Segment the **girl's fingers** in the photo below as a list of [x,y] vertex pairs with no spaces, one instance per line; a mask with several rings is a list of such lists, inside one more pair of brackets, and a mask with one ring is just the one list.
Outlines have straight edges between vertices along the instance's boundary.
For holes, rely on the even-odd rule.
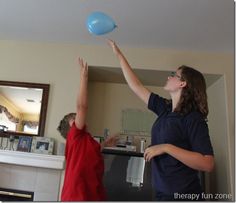
[[152,153],[148,147],[145,151],[144,156],[145,161],[149,162],[150,161],[152,157]]

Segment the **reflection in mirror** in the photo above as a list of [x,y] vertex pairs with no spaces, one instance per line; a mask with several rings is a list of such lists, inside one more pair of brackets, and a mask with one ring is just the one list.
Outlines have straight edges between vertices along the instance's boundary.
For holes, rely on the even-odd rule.
[[0,81],[0,133],[4,135],[26,135],[43,136],[45,126],[46,114],[48,100],[49,86],[48,84],[28,83],[18,82]]

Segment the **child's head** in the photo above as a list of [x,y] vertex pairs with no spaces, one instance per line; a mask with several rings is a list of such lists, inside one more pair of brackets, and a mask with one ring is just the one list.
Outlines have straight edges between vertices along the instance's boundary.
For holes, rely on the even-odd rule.
[[63,119],[61,120],[59,125],[57,129],[64,138],[68,137],[67,136],[67,134],[69,130],[75,119],[76,113],[70,113],[66,115],[65,115]]

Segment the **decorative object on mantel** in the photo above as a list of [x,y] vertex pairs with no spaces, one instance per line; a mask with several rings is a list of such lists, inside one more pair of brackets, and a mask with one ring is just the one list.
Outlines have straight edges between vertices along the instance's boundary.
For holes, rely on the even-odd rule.
[[4,150],[8,150],[9,138],[7,138],[6,141],[5,147],[3,148]]
[[3,150],[3,137],[0,137],[0,149]]
[[57,145],[56,151],[56,155],[64,156],[65,154],[65,143],[61,142],[58,142]]
[[31,148],[32,141],[32,137],[26,136],[20,136],[19,139],[17,147],[17,151],[28,152],[30,152]]
[[14,151],[15,150],[14,147],[15,136],[14,135],[10,135],[9,139],[10,143],[9,150],[13,150]]
[[17,139],[14,135],[10,135],[9,137],[0,136],[0,150],[7,150],[16,151],[17,149],[18,141],[18,137]]
[[0,125],[0,132],[6,132],[8,128],[8,127],[4,125]]
[[46,154],[50,154],[50,156],[53,152],[54,140],[52,138],[40,137],[34,137],[33,140],[32,145],[31,152],[35,153]]

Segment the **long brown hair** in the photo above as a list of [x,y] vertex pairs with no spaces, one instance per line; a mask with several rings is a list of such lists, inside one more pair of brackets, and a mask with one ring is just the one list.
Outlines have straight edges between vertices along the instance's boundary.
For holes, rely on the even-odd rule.
[[203,74],[193,68],[183,65],[178,68],[178,70],[181,70],[181,80],[186,81],[186,85],[182,90],[180,100],[176,108],[175,107],[175,112],[179,112],[181,114],[186,114],[192,111],[197,111],[201,113],[206,120],[208,113],[207,93],[206,92],[206,84]]

